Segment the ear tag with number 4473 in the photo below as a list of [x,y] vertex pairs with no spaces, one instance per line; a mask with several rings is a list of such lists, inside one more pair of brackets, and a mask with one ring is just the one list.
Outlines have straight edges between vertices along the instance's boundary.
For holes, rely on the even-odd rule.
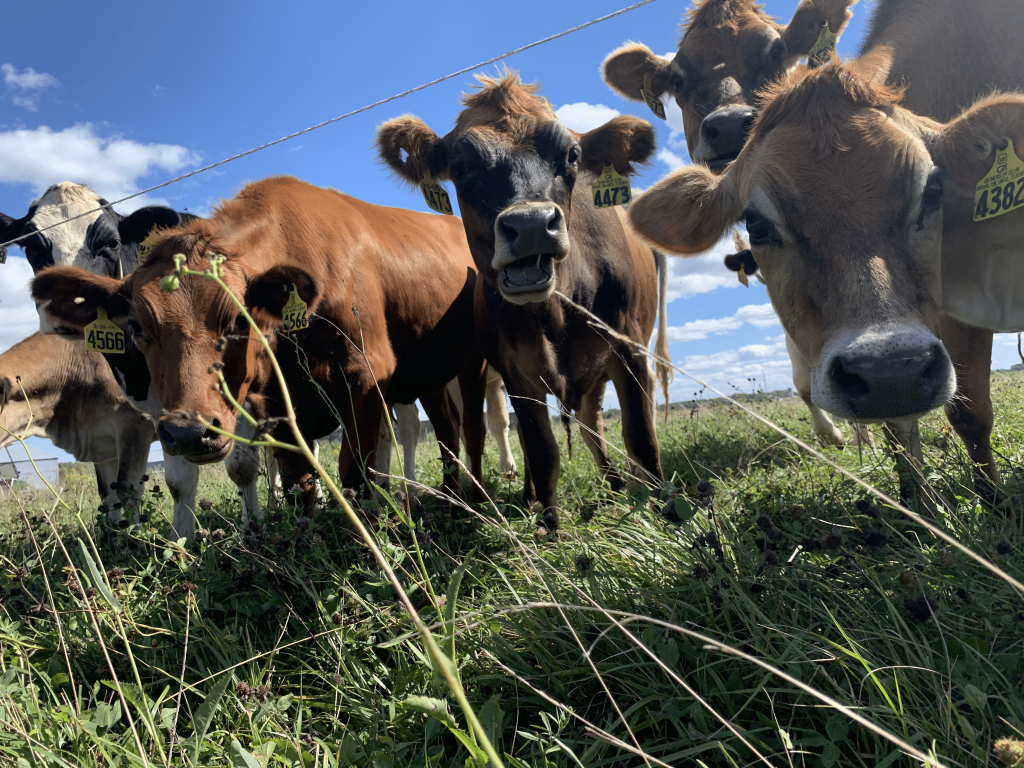
[[287,332],[305,329],[309,327],[308,314],[308,304],[299,297],[296,286],[292,284],[291,293],[283,309],[283,330]]
[[1007,138],[1005,147],[1001,149],[997,148],[995,161],[991,169],[981,180],[976,187],[974,221],[979,222],[999,216],[1024,206],[1024,164],[1017,155],[1012,139]]
[[816,68],[828,62],[838,40],[838,35],[832,32],[827,21],[826,21],[817,40],[811,49],[808,54],[808,63],[811,69]]
[[110,354],[121,354],[125,352],[125,335],[123,330],[109,320],[105,308],[97,308],[97,319],[84,328],[85,347],[86,351],[92,351]]
[[436,212],[447,215],[454,215],[454,213],[449,196],[442,186],[434,181],[429,170],[427,170],[420,185],[421,191],[428,207]]
[[597,181],[592,184],[592,194],[595,208],[602,209],[626,204],[632,201],[631,188],[629,179],[617,173],[612,165],[608,164]]
[[654,95],[652,87],[652,77],[648,74],[644,76],[643,87],[641,91],[641,96],[654,114],[662,120],[666,120],[666,114],[664,105],[660,98]]

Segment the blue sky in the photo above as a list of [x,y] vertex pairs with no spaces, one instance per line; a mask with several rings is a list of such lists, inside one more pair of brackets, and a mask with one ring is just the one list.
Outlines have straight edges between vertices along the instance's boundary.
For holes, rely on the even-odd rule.
[[[460,0],[437,3],[394,1],[374,3],[177,2],[174,6],[146,3],[56,4],[48,8],[43,25],[37,4],[7,4],[4,28],[21,31],[6,36],[0,67],[0,211],[18,217],[45,186],[67,180],[88,183],[109,200],[115,199],[621,8],[628,0],[591,0],[585,3],[521,0],[512,7]],[[473,77],[469,74],[172,186],[120,208],[124,212],[154,200],[202,214],[247,182],[275,174],[291,174],[314,184],[333,187],[373,203],[427,210],[421,196],[395,183],[379,165],[372,148],[375,127],[390,117],[409,112],[419,115],[439,133],[447,132]],[[746,389],[751,376],[773,388],[790,386],[790,372],[780,333],[762,286],[739,287],[718,256],[672,262],[670,318],[673,360],[728,391],[730,383]],[[676,105],[668,105],[669,124],[656,119],[644,105],[624,101],[603,84],[598,68],[605,55],[628,39],[644,42],[660,55],[674,53],[680,19],[688,3],[660,1],[505,61],[528,81],[538,80],[566,123],[577,129],[591,127],[618,113],[639,115],[657,126],[660,155],[633,185],[644,189],[687,158]],[[28,272],[20,250],[13,249],[8,264],[0,269],[0,350],[33,331],[37,323],[25,290]],[[841,55],[853,56],[863,34],[867,9],[862,1],[839,45]],[[1004,368],[1017,361],[1014,337],[1002,336],[996,340],[996,365]],[[797,0],[768,0],[765,10],[787,22]],[[677,375],[671,399],[687,399],[698,387]]]

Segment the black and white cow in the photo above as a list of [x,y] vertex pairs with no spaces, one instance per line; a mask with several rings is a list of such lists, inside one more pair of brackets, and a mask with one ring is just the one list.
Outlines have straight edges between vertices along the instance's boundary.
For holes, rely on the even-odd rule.
[[[61,182],[50,187],[31,205],[27,214],[16,220],[0,212],[0,243],[26,235],[30,236],[15,244],[22,247],[34,272],[55,265],[74,265],[100,275],[121,278],[133,271],[139,263],[142,243],[153,229],[176,227],[198,217],[163,206],[144,207],[124,217],[111,208],[96,209],[109,204],[89,187],[71,182]],[[104,355],[128,401],[137,409],[158,419],[163,409],[152,388],[145,358],[127,334],[125,354]],[[196,527],[194,511],[200,468],[181,457],[165,455],[165,478],[175,503],[171,537],[193,538]],[[243,521],[251,513],[258,515],[260,510],[256,487],[259,465],[258,453],[246,446],[238,444],[225,461],[229,476],[239,486],[243,504]],[[44,333],[57,332],[55,328],[41,327]],[[51,225],[74,218],[66,223],[47,229]]]

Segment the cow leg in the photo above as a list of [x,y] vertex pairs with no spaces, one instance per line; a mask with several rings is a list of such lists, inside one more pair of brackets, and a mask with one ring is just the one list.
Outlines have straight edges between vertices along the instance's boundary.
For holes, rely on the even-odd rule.
[[875,444],[868,425],[849,422],[853,430],[853,435],[850,442],[851,446],[865,446],[874,447]]
[[170,539],[175,540],[183,537],[190,541],[194,539],[196,528],[196,520],[194,512],[199,476],[199,467],[178,456],[165,456],[165,478],[174,503],[174,509]]
[[906,502],[913,498],[921,487],[924,467],[918,420],[906,420],[895,422],[885,422],[884,431],[891,450],[896,457],[897,471],[899,476],[901,501]]
[[510,421],[507,406],[507,402],[504,384],[499,374],[492,366],[488,366],[486,390],[485,394],[487,426],[488,430],[497,443],[499,452],[499,469],[502,475],[509,478],[518,477],[518,470],[511,449],[509,438]]
[[546,403],[533,392],[525,388],[521,389],[506,377],[505,381],[512,399],[514,409],[517,416],[519,433],[524,455],[525,477],[523,496],[524,505],[531,506],[534,499],[542,505],[544,526],[550,531],[556,531],[559,525],[558,512],[557,485],[560,474],[560,455]]
[[[360,396],[353,392],[354,418],[346,419],[343,440],[339,454],[339,475],[343,487],[362,492],[366,491],[366,484],[376,465],[376,453],[379,443],[381,422],[386,408],[375,390]],[[381,389],[386,390],[387,381],[381,381]]]
[[642,470],[640,480],[646,484],[659,484],[664,479],[660,461],[660,455],[655,429],[654,412],[650,406],[654,396],[654,381],[645,358],[638,359],[626,349],[619,355],[612,355],[609,371],[620,402],[622,414],[622,433],[627,455],[634,464]]
[[[382,417],[380,423],[379,435],[375,466],[378,474],[377,483],[385,491],[390,490],[390,480],[392,457],[392,434],[391,427],[396,421],[394,407],[389,406]],[[401,436],[398,441],[401,442]]]
[[403,474],[406,479],[412,482],[416,482],[416,455],[421,429],[419,410],[418,406],[414,403],[408,405],[396,406],[395,410],[397,425],[398,438],[403,450]]
[[115,436],[117,448],[117,497],[126,512],[130,512],[130,520],[137,521],[143,490],[143,477],[146,473],[150,446],[155,436],[152,423],[132,408],[128,408],[120,413],[112,414],[112,418],[118,420]]
[[530,469],[529,457],[526,450],[526,442],[521,425],[517,423],[517,434],[523,456],[524,471],[523,472],[523,481],[522,502],[525,507],[529,508],[538,501],[536,490]]
[[[286,450],[276,450],[275,455],[281,477],[284,497],[286,503],[299,504],[306,513],[313,513],[317,496],[316,489],[317,485],[313,467],[302,453]],[[292,489],[298,489],[298,499],[296,499]]]
[[602,377],[594,387],[584,395],[580,408],[577,412],[577,418],[581,425],[580,434],[585,445],[591,454],[603,477],[616,493],[625,486],[621,476],[611,463],[604,432],[603,403],[608,377]]
[[945,408],[947,418],[963,442],[973,465],[974,487],[979,496],[990,502],[995,499],[995,486],[1001,482],[991,449],[991,435],[994,419],[990,390],[991,355],[993,339],[992,331],[969,326],[944,315],[940,320],[941,337],[953,363],[957,382],[957,393]]
[[482,459],[485,439],[484,414],[484,406],[487,378],[487,368],[479,356],[474,355],[459,374],[459,389],[461,393],[462,406],[460,410],[462,427],[471,476],[475,480],[470,485],[469,501],[475,503],[486,502],[486,494],[483,489]]
[[830,417],[811,401],[812,387],[811,371],[805,359],[787,332],[785,336],[787,349],[791,362],[794,386],[807,407],[811,417],[813,433],[821,444],[828,446],[844,447],[845,441],[842,432],[836,428]]
[[276,458],[272,449],[266,446],[263,451],[266,468],[266,474],[268,486],[268,509],[279,509],[282,501],[282,489],[280,473]]
[[[259,474],[259,456],[257,448],[237,442],[231,452],[225,460],[225,467],[229,477],[237,487],[242,505],[241,521],[243,525],[247,524],[251,516],[257,519],[262,519],[262,513],[259,502],[257,481]],[[238,431],[240,435],[243,430],[239,427]]]
[[119,522],[122,518],[121,504],[116,490],[114,487],[117,481],[119,469],[117,458],[102,462],[98,462],[94,464],[101,507],[106,513],[109,520],[114,523]]
[[458,457],[459,443],[459,422],[454,404],[445,387],[438,392],[419,399],[434,428],[441,454],[444,475],[442,487],[445,492],[456,497],[461,495],[458,464],[451,458],[451,453]]

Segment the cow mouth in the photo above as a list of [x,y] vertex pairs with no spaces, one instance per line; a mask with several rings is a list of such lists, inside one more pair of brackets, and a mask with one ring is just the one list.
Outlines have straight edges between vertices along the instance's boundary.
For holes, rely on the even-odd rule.
[[730,164],[738,158],[739,151],[731,153],[717,156],[711,160],[707,161],[706,166],[713,171],[720,171],[725,169]]
[[527,294],[546,293],[553,285],[555,279],[554,270],[554,254],[542,254],[521,258],[501,268],[498,275],[500,288],[503,294],[513,296],[520,296]]
[[183,458],[191,463],[199,465],[214,463],[219,462],[224,460],[232,450],[233,444],[231,441],[226,441],[223,445],[210,452],[199,454],[183,454]]

